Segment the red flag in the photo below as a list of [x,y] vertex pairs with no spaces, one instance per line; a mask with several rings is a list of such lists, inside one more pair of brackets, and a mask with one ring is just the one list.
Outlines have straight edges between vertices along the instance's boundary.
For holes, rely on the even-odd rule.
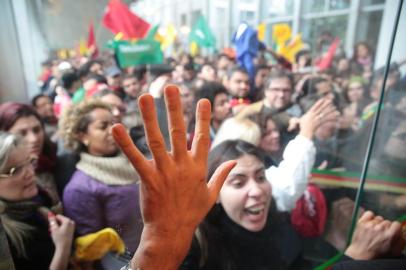
[[95,58],[98,56],[98,48],[96,42],[94,30],[94,26],[92,22],[90,22],[89,27],[88,33],[87,48],[88,52],[90,52],[90,58],[94,59]]
[[110,0],[105,10],[102,22],[104,26],[110,30],[115,34],[119,33],[119,32],[123,33],[123,39],[130,39],[135,38],[139,39],[144,37],[147,33],[149,28],[150,28],[150,24],[141,18],[137,16],[129,10],[128,6],[121,2],[121,0]]
[[317,62],[316,60],[316,65],[320,70],[324,70],[330,67],[334,59],[335,54],[340,42],[340,40],[337,36],[334,41],[331,44],[328,50],[325,55],[321,57]]

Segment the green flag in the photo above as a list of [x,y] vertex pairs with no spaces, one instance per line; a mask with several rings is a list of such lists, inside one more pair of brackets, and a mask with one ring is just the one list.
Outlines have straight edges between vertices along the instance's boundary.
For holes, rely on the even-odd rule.
[[200,16],[196,22],[193,26],[191,31],[189,35],[189,42],[196,42],[196,44],[200,47],[215,47],[215,38],[206,21],[203,16]]
[[110,47],[113,47],[120,67],[125,68],[131,66],[145,64],[158,64],[163,63],[163,54],[160,48],[160,43],[154,40],[143,39],[137,41],[133,43],[121,40],[112,42],[115,43]]
[[159,24],[156,25],[149,30],[145,38],[146,39],[152,40],[155,39],[155,35],[156,35],[159,29]]

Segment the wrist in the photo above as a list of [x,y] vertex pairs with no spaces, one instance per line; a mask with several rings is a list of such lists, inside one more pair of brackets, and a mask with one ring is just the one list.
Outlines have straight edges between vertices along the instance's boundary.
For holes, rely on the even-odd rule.
[[71,243],[72,245],[71,241],[64,241],[66,242],[59,243],[55,243],[55,253],[61,253],[70,252],[71,248]]
[[166,231],[158,230],[152,228],[144,227],[141,238],[140,244],[131,262],[132,269],[173,269],[177,269],[184,259],[190,248],[195,228],[180,228]]
[[356,247],[350,246],[346,249],[346,250],[344,254],[349,257],[350,257],[355,260],[368,260],[373,259],[374,256],[368,252],[364,250],[357,249]]
[[299,133],[299,135],[303,136],[310,140],[312,140],[314,135],[314,132],[310,130],[302,129],[301,129]]

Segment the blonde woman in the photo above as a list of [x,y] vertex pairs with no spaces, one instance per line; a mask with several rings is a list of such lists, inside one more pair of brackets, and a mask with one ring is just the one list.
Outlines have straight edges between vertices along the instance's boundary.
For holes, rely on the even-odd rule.
[[258,145],[260,143],[261,135],[261,131],[259,125],[247,118],[232,117],[232,118],[227,119],[223,122],[218,131],[211,146],[211,149],[223,142],[229,140],[237,140],[237,139],[245,141],[254,145]]
[[[49,210],[52,201],[48,194],[39,188],[35,179],[35,167],[36,159],[31,157],[29,148],[20,137],[6,133],[0,132],[0,218],[7,240],[15,269],[21,270],[28,269],[67,269],[74,229],[74,221],[61,215],[55,215]],[[2,252],[7,249],[4,237],[0,237],[4,240],[0,243]]]

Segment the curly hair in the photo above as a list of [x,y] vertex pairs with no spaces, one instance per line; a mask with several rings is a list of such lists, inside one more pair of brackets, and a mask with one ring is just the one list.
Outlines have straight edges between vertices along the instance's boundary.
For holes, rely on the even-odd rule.
[[71,107],[65,111],[60,121],[59,130],[64,142],[66,148],[78,153],[82,152],[85,148],[79,137],[80,134],[86,132],[89,125],[93,120],[90,115],[92,111],[99,108],[107,110],[111,112],[111,107],[107,104],[98,99],[92,99],[85,101]]

